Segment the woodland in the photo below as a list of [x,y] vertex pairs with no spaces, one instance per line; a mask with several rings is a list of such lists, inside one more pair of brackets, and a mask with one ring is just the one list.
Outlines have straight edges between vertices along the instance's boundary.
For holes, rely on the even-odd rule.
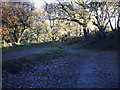
[[[10,2],[3,2],[1,3],[2,7],[2,31],[1,29],[2,34],[1,35],[2,39],[1,41],[2,47],[11,47],[35,43],[36,44],[48,42],[55,41],[68,45],[74,43],[78,43],[87,45],[88,43],[88,46],[92,44],[98,43],[105,40],[109,42],[109,43],[113,43],[111,41],[115,41],[113,42],[119,44],[118,38],[119,40],[120,18],[120,9],[119,11],[120,3],[118,2],[94,2],[86,1],[82,2],[78,0],[76,1],[59,1],[59,0],[55,3],[52,3],[48,4],[48,3],[44,1],[45,5],[38,9],[34,6],[34,3],[30,2],[18,2],[14,3]],[[113,47],[115,47],[114,44]]]

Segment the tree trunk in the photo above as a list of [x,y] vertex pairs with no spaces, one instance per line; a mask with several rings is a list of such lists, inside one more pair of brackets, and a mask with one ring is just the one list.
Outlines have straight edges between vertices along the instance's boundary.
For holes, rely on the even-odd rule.
[[116,26],[116,16],[115,19],[115,31],[117,29]]
[[113,32],[114,30],[115,32],[115,30],[112,25],[111,20],[110,21],[110,26]]
[[16,38],[15,45],[20,45],[21,38]]
[[103,37],[105,37],[106,36],[104,32],[104,31],[106,28],[106,26],[104,27],[102,24],[99,28],[99,30]]
[[83,30],[85,39],[87,39],[87,31],[85,27]]
[[120,29],[120,25],[118,24],[120,24],[119,20],[120,22],[120,12],[119,14],[117,24],[117,29]]

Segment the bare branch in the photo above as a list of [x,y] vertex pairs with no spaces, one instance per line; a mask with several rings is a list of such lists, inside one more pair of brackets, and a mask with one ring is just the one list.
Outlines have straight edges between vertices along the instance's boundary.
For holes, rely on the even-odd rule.
[[83,26],[84,24],[79,21],[80,20],[74,19],[62,18],[55,18],[51,20],[64,20],[77,22],[79,24]]

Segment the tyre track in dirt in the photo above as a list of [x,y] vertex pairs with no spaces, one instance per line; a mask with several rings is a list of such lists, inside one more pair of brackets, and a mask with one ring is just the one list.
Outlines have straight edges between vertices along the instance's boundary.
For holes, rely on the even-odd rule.
[[74,86],[76,88],[118,88],[119,82],[118,84],[119,78],[119,73],[118,68],[119,70],[118,59],[118,52],[108,51],[101,51],[89,50],[85,50],[75,49],[68,47],[63,47],[64,49],[69,51],[70,53],[84,55],[88,58],[84,58],[84,62],[81,67],[78,62],[77,64],[76,64],[74,68],[76,68],[76,73],[80,74],[79,75],[77,79],[77,81]]

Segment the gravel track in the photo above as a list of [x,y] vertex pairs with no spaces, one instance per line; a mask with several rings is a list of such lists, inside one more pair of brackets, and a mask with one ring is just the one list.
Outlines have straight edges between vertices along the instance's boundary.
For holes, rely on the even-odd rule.
[[16,75],[8,74],[7,73],[7,72],[3,70],[3,76],[4,74],[3,81],[3,88],[7,87],[8,88],[14,87],[15,88],[38,88],[48,88],[52,87],[59,88],[118,88],[119,74],[119,68],[120,68],[118,64],[118,54],[117,52],[107,51],[101,51],[87,50],[83,50],[73,49],[69,47],[63,47],[64,49],[69,51],[71,54],[67,56],[61,57],[54,59],[50,60],[51,63],[47,65],[43,65],[42,63],[39,63],[34,66],[30,70],[26,71],[22,71],[21,73]]

